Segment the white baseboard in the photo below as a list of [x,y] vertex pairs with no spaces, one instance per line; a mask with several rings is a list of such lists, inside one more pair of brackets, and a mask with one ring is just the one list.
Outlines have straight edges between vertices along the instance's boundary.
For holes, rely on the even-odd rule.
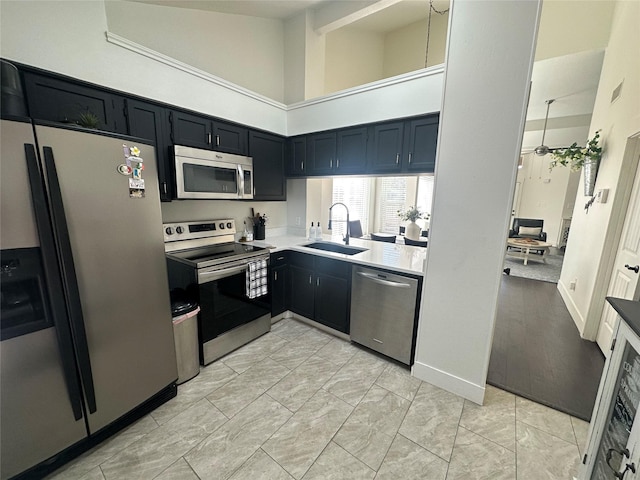
[[565,305],[577,328],[581,337],[588,340],[594,341],[595,339],[584,337],[585,321],[574,302],[570,292],[562,281],[558,281],[557,288],[565,304]]
[[485,386],[476,385],[468,381],[422,363],[416,362],[412,368],[412,375],[424,381],[458,395],[479,405],[483,405],[485,390]]

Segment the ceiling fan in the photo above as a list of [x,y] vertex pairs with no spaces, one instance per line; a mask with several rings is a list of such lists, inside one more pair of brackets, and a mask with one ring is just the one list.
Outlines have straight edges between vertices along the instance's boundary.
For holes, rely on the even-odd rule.
[[557,148],[551,148],[545,145],[544,142],[546,132],[549,110],[550,104],[556,100],[554,99],[550,99],[545,102],[547,106],[542,138],[541,145],[534,149],[534,153],[539,156],[543,156],[553,152],[554,151],[563,149],[563,147]]

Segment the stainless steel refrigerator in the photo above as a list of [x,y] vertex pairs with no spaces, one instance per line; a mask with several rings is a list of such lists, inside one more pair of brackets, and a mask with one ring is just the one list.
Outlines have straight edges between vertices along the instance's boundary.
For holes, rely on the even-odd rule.
[[0,357],[0,477],[4,479],[25,473],[37,476],[66,461],[175,395],[177,375],[154,148],[133,139],[84,130],[3,120],[0,125],[0,258],[1,262]]

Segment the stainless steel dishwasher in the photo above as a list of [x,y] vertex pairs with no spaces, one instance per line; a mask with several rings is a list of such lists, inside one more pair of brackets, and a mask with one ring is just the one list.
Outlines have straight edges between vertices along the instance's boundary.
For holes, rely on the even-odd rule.
[[412,365],[412,347],[414,336],[414,329],[417,306],[419,282],[417,279],[383,271],[360,267],[354,267],[352,273],[351,319],[350,332],[351,340],[397,360],[408,365]]

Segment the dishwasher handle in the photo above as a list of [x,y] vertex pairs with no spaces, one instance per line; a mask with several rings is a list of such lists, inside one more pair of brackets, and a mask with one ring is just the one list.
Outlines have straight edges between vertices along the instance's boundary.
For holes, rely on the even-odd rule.
[[379,284],[399,288],[409,288],[412,286],[407,283],[397,282],[380,278],[378,275],[368,273],[364,272],[357,272],[357,274]]

